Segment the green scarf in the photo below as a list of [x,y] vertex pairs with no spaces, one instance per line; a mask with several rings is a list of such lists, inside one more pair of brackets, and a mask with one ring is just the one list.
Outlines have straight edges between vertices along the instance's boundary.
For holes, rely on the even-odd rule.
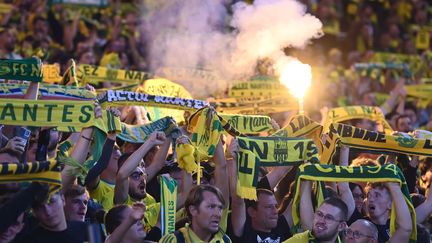
[[139,84],[144,82],[145,80],[150,78],[152,76],[148,73],[140,71],[126,70],[110,68],[99,66],[95,66],[84,64],[78,65],[78,77],[84,84],[88,83],[111,82],[118,83]]
[[164,176],[160,176],[159,179],[160,183],[161,197],[161,207],[160,211],[161,219],[161,227],[162,237],[167,234],[175,232],[176,213],[177,197],[177,181],[170,177],[168,178]]
[[79,86],[79,83],[76,74],[76,64],[74,60],[72,59],[70,60],[71,64],[70,67],[66,70],[60,82],[62,85]]
[[297,139],[282,137],[238,137],[239,150],[237,158],[238,172],[237,193],[240,197],[249,199],[256,200],[256,188],[258,181],[258,168],[261,166],[290,166],[300,164],[307,160],[315,163],[319,162],[318,157],[318,151],[314,142],[309,139]]
[[13,80],[19,80],[37,82],[41,82],[43,77],[42,72],[42,63],[40,59],[36,58],[31,58],[27,59],[18,60],[4,59],[0,59],[0,79]]
[[[326,182],[348,182],[352,181],[371,182],[396,182],[400,184],[402,192],[404,195],[411,214],[413,229],[412,233],[410,237],[410,242],[415,242],[417,238],[416,233],[416,218],[414,206],[413,206],[404,176],[397,166],[393,164],[387,164],[383,166],[367,166],[353,167],[329,165],[317,164],[302,164],[297,172],[295,195],[293,201],[292,213],[294,225],[298,228],[300,220],[299,217],[300,187],[300,179],[306,180]],[[390,226],[390,231],[393,235],[396,225],[396,218],[394,204],[391,211]],[[318,187],[321,188],[318,198],[318,206],[323,201],[324,187]]]
[[166,135],[174,133],[177,134],[173,137],[177,138],[181,133],[176,123],[172,117],[165,117],[150,123],[143,125],[131,125],[123,123],[121,125],[121,133],[117,135],[117,137],[127,142],[134,143],[144,143],[148,138],[151,133],[155,131],[164,131]]
[[99,101],[102,107],[116,106],[135,105],[142,106],[161,107],[178,109],[183,110],[190,110],[195,111],[207,105],[207,102],[199,100],[171,97],[152,95],[141,93],[128,91],[116,90],[108,90],[106,93]]
[[379,107],[367,106],[347,106],[345,107],[340,107],[334,108],[329,110],[327,116],[324,126],[324,132],[327,133],[331,123],[337,123],[353,119],[367,119],[378,122],[383,125],[385,129],[391,131],[393,130],[386,120],[384,115]]
[[46,161],[42,162],[22,163],[17,164],[15,163],[0,163],[0,183],[22,182],[26,181],[46,183],[50,185],[50,194],[54,193],[60,189],[62,184],[61,181],[61,168],[59,163],[54,161]]
[[[86,89],[74,86],[70,86],[51,84],[41,83],[38,91],[39,93],[39,99],[46,100],[66,100],[70,99],[79,100],[91,100],[96,98],[96,94]],[[0,97],[5,98],[18,98],[18,97],[22,98],[25,94],[29,85],[27,84],[4,83],[0,83]]]

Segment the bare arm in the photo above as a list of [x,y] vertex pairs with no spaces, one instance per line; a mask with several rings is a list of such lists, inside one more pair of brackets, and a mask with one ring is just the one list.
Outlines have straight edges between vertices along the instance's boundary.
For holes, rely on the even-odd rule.
[[283,178],[293,167],[291,166],[277,166],[273,168],[266,176],[270,186],[270,188],[274,189],[277,185]]
[[[341,198],[345,203],[346,204],[348,209],[347,220],[350,218],[355,209],[355,202],[351,191],[349,187],[349,183],[347,182],[339,182],[338,185],[338,191]],[[343,166],[348,166],[349,154],[349,147],[348,147],[341,145],[340,152],[340,165]]]
[[26,93],[23,98],[26,99],[33,100],[37,100],[39,87],[39,83],[37,82],[30,82],[30,83],[26,92]]
[[237,155],[238,147],[237,140],[233,139],[229,146],[229,150],[232,158],[227,161],[228,166],[227,166],[230,173],[229,176],[229,184],[231,199],[231,220],[234,236],[240,237],[243,235],[244,227],[246,220],[246,209],[244,200],[237,195]]
[[[226,162],[225,155],[222,143],[222,139],[221,138],[216,148],[215,155],[214,153],[215,172],[214,170],[215,176],[214,175],[215,181],[215,186],[219,188],[220,189],[225,200],[227,203],[229,200],[229,184],[227,178],[227,167]],[[225,207],[227,206],[226,204]]]
[[430,193],[427,196],[426,200],[416,208],[415,207],[416,217],[416,221],[418,224],[422,224],[430,215],[432,212],[432,197]]
[[114,190],[114,204],[122,204],[126,202],[128,194],[128,190],[129,184],[128,177],[139,164],[141,160],[144,156],[153,146],[162,144],[166,140],[165,136],[163,132],[155,132],[150,135],[148,140],[137,150],[127,159],[119,170],[116,177],[116,184]]
[[387,182],[386,185],[389,190],[395,207],[396,213],[396,221],[397,225],[396,230],[389,240],[389,243],[404,242],[408,242],[412,229],[412,222],[410,213],[401,190],[399,184],[392,182]]
[[121,243],[123,239],[123,238],[131,226],[144,217],[145,205],[142,203],[136,203],[132,206],[132,210],[130,213],[121,223],[109,236],[106,240],[105,243]]
[[171,139],[166,139],[162,145],[160,146],[153,159],[153,161],[147,168],[146,166],[147,179],[148,181],[152,180],[165,165],[166,157],[171,144]]
[[300,190],[300,221],[303,229],[306,230],[312,230],[313,224],[314,213],[311,196],[311,190],[312,182],[308,180],[301,180],[300,183],[301,183]]

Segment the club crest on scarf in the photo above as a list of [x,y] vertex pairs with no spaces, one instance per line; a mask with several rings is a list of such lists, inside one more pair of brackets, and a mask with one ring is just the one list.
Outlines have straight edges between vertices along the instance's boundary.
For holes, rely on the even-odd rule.
[[279,139],[275,141],[274,154],[274,159],[278,162],[280,163],[288,159],[288,144],[286,140]]

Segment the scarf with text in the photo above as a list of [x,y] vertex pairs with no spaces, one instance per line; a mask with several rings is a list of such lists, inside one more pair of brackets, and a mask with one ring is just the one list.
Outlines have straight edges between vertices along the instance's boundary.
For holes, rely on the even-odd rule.
[[250,99],[232,98],[218,99],[213,102],[210,102],[211,107],[212,106],[219,112],[230,114],[256,115],[260,114],[265,115],[272,113],[291,111],[298,110],[298,103],[290,99],[283,97],[278,97],[269,99],[261,98],[256,98]]
[[0,79],[11,80],[19,80],[35,82],[42,82],[42,63],[40,59],[36,58],[31,58],[27,59],[16,60],[8,59],[0,59]]
[[57,63],[53,64],[44,64],[42,69],[43,77],[43,82],[48,83],[60,83],[63,77],[60,74],[60,65]]
[[319,163],[318,154],[318,150],[314,142],[310,139],[297,139],[282,137],[238,137],[239,150],[237,157],[238,172],[237,193],[240,197],[249,199],[256,200],[256,188],[258,181],[258,168],[261,166],[289,166],[298,165],[307,160],[315,163]]
[[207,105],[207,102],[200,100],[189,99],[174,97],[161,96],[135,92],[118,90],[109,90],[98,100],[102,107],[131,105],[144,106],[158,107],[171,108],[182,110],[186,110],[195,111]]
[[46,161],[42,162],[22,163],[0,163],[0,183],[23,182],[28,181],[33,182],[37,182],[46,183],[50,185],[50,194],[54,193],[60,189],[62,184],[61,181],[61,168],[59,163],[55,161]]
[[168,178],[164,176],[160,176],[159,179],[160,183],[161,203],[160,216],[161,214],[161,227],[162,237],[167,234],[175,232],[176,213],[177,199],[177,181],[170,177]]
[[270,98],[275,97],[290,96],[289,91],[285,85],[278,81],[268,80],[264,81],[258,80],[251,81],[243,82],[232,85],[229,89],[228,92],[229,97],[236,98],[241,98],[246,96],[251,97],[266,97]]
[[273,131],[273,127],[271,122],[271,118],[267,116],[251,115],[224,114],[219,114],[219,116],[239,132],[245,134],[257,134],[263,132]]
[[[352,181],[369,182],[394,182],[399,183],[406,202],[410,211],[413,226],[413,230],[410,237],[410,242],[416,242],[416,217],[415,212],[404,176],[397,166],[393,164],[387,164],[383,166],[365,166],[353,167],[317,164],[302,164],[297,172],[295,190],[295,195],[293,201],[292,215],[293,217],[294,228],[299,228],[300,217],[299,213],[300,191],[300,180],[307,180],[323,182],[348,182]],[[390,220],[390,229],[391,235],[394,233],[396,225],[396,218],[395,209],[393,203]],[[320,184],[317,200],[319,206],[324,198],[325,189],[324,184]]]
[[387,122],[384,115],[379,107],[365,106],[347,106],[345,107],[339,107],[331,109],[328,111],[324,126],[324,132],[327,133],[331,123],[337,123],[353,119],[368,119],[379,123],[383,126],[385,130],[390,131],[394,131],[391,127]]
[[80,64],[78,67],[78,72],[77,76],[83,84],[89,83],[110,82],[119,83],[138,84],[143,83],[147,79],[148,79],[152,76],[148,73],[140,71],[126,70],[110,68],[106,67],[89,65],[85,64]]
[[126,142],[135,143],[144,143],[148,138],[151,133],[155,131],[164,131],[167,136],[171,134],[173,138],[177,138],[181,133],[175,121],[172,117],[165,117],[150,123],[143,125],[131,125],[123,123],[121,125],[121,133],[116,136]]

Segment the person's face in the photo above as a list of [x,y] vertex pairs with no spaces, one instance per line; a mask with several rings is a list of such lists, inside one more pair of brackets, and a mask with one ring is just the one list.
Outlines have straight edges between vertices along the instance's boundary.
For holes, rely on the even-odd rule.
[[132,173],[129,177],[129,195],[136,200],[140,200],[146,197],[146,180],[147,176],[145,172],[145,168],[137,167]]
[[80,64],[88,64],[92,65],[96,64],[96,60],[94,55],[92,51],[88,51],[84,53],[83,53],[80,58],[79,61]]
[[23,220],[24,216],[23,212],[20,216],[18,216],[17,220],[14,224],[9,226],[3,233],[0,233],[0,242],[5,243],[7,243],[12,242],[15,237],[22,229],[24,225]]
[[3,46],[7,51],[12,52],[13,52],[15,48],[16,38],[15,34],[11,31],[4,31],[0,37],[4,40],[2,42],[4,46]]
[[397,130],[401,132],[407,132],[405,133],[412,131],[412,122],[410,118],[408,117],[404,117],[397,120]]
[[84,222],[85,216],[87,211],[87,207],[89,198],[89,196],[86,191],[84,194],[78,196],[65,198],[65,205],[64,209],[67,220],[72,221],[77,221]]
[[33,212],[35,216],[39,221],[42,226],[47,229],[55,229],[62,224],[65,220],[64,209],[63,210],[64,204],[64,197],[58,194],[53,194],[49,201],[42,205],[33,208]]
[[250,208],[250,209],[252,213],[250,215],[252,219],[255,223],[263,225],[262,226],[262,228],[270,230],[276,228],[278,220],[278,213],[277,209],[278,205],[276,199],[274,195],[269,195],[261,193],[260,195],[259,193],[256,209]]
[[364,196],[365,196],[361,189],[360,189],[357,185],[352,192],[355,203],[356,208],[358,212],[362,212],[362,210],[364,202]]
[[217,196],[213,193],[208,191],[203,191],[203,200],[198,207],[194,206],[190,206],[189,209],[192,216],[192,226],[198,228],[202,231],[212,234],[216,233],[219,230],[222,213],[223,207],[222,203],[219,200]]
[[366,207],[368,211],[369,215],[371,219],[379,219],[383,217],[388,217],[388,215],[391,209],[391,204],[392,202],[389,193],[386,188],[382,188],[378,187],[376,188],[372,188],[368,191],[367,196]]
[[333,239],[339,232],[339,231],[343,230],[344,224],[344,219],[341,218],[341,214],[340,209],[334,206],[324,203],[319,208],[315,213],[313,223],[313,227],[312,232],[314,236],[318,239],[322,241],[327,241]]
[[377,242],[374,238],[373,234],[369,228],[362,221],[358,220],[353,223],[348,229],[346,229],[345,243],[366,243]]
[[[124,237],[128,239],[127,240],[125,239],[125,242],[141,242],[146,236],[146,232],[144,231],[144,227],[141,220],[137,220],[127,231]],[[128,208],[124,210],[122,216],[124,220],[127,216],[128,217],[132,210],[129,206]]]

